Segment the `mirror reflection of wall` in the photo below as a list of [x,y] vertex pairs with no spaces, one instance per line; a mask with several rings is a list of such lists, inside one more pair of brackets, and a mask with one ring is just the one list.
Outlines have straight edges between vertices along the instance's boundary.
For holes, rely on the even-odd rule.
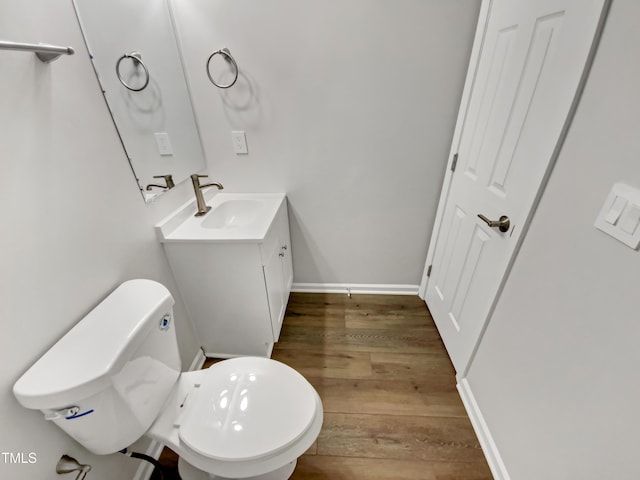
[[[135,176],[145,199],[149,201],[168,188],[162,188],[168,180],[178,183],[204,168],[206,164],[172,25],[168,2],[164,0],[108,0],[73,0],[98,79]],[[117,63],[120,76],[129,89],[118,79],[116,68]]]

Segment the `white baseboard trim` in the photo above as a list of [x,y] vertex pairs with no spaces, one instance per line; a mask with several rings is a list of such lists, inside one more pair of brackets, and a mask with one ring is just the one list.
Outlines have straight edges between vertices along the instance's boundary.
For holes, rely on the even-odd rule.
[[293,283],[291,292],[300,293],[317,293],[370,294],[414,295],[418,295],[419,285],[387,284],[358,284],[336,283]]
[[[153,472],[154,465],[146,461],[142,460],[132,480],[149,480]],[[145,454],[150,456],[157,460],[159,457],[165,445],[155,440],[152,440],[145,453]],[[206,359],[203,349],[199,348],[190,366],[188,371],[192,371],[201,369]]]
[[206,356],[210,358],[219,359],[229,359],[242,357],[249,356],[260,356],[262,355],[254,354],[250,355],[240,354],[218,353],[220,352],[206,352]]
[[188,371],[193,371],[201,369],[203,365],[206,360],[206,357],[204,352],[202,348],[199,348],[198,351],[191,364]]
[[231,359],[241,357],[250,356],[263,357],[270,358],[274,347],[274,343],[273,342],[269,343],[265,343],[264,351],[256,350],[252,348],[252,352],[247,351],[246,353],[233,354],[217,352],[213,351],[209,352],[205,352],[206,358],[225,359]]
[[480,444],[488,463],[493,476],[495,480],[510,480],[510,477],[487,425],[477,403],[466,378],[462,378],[457,384],[457,388]]

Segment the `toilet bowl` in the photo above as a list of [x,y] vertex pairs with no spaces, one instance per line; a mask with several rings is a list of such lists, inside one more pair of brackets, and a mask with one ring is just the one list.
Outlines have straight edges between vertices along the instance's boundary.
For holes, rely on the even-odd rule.
[[23,407],[42,410],[46,419],[53,422],[93,453],[108,454],[122,450],[144,435],[165,444],[179,455],[179,471],[183,480],[219,480],[243,478],[249,480],[287,480],[293,472],[297,458],[311,446],[319,434],[323,420],[322,403],[316,391],[303,376],[283,363],[260,357],[242,357],[221,361],[207,369],[181,373],[172,312],[173,299],[165,286],[150,280],[131,280],[118,287],[35,363],[14,385],[14,394]]

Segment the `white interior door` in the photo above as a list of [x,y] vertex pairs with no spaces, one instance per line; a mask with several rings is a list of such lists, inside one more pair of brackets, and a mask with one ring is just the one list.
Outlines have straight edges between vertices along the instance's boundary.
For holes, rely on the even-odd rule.
[[[468,363],[486,321],[543,183],[560,146],[591,54],[606,0],[492,0],[474,79],[457,146],[457,161],[441,216],[442,220],[430,247],[432,270],[427,282],[425,298],[456,370],[460,373]],[[502,223],[502,232],[497,223],[501,217],[510,221]],[[496,222],[490,226],[479,215]]]

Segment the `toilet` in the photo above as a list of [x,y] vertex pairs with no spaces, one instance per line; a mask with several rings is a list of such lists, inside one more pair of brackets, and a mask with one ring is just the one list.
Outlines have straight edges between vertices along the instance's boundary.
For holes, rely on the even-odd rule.
[[126,448],[145,435],[166,445],[179,455],[179,472],[183,480],[222,480],[226,479],[285,480],[291,476],[297,460],[316,440],[323,421],[322,404],[316,391],[302,375],[286,365],[274,360],[258,357],[242,357],[221,361],[206,369],[182,373],[173,319],[173,298],[164,286],[152,280],[137,279],[124,282],[78,323],[31,367],[14,385],[14,395],[24,407],[43,411],[46,420],[53,422],[91,452],[98,454],[111,454]]

